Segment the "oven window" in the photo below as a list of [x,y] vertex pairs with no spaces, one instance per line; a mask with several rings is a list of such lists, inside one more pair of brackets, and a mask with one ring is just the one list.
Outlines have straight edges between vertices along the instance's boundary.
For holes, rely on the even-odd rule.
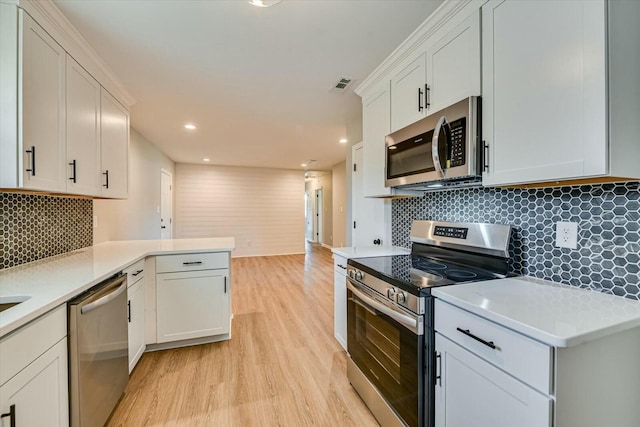
[[423,134],[405,141],[400,142],[394,145],[387,147],[387,178],[390,179],[419,173],[435,171],[432,154],[431,155],[433,131],[430,131]]
[[389,317],[368,306],[348,289],[347,314],[348,329],[347,334],[347,346],[349,355],[359,368],[409,426],[418,426],[422,419],[422,396],[423,374],[422,368],[423,360],[422,351],[425,337],[416,334]]

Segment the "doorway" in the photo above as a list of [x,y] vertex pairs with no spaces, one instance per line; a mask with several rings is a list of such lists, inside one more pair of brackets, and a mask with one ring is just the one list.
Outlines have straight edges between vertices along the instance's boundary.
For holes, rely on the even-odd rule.
[[160,235],[161,239],[172,239],[172,230],[173,226],[172,215],[172,174],[168,171],[164,169],[161,169],[161,189],[160,212]]
[[311,196],[311,191],[307,190],[305,193],[305,237],[308,242],[315,242],[314,229],[314,206],[313,199]]

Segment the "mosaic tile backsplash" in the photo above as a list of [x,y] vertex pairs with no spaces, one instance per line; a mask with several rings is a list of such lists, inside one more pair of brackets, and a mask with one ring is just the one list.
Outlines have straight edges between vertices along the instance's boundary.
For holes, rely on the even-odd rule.
[[93,200],[87,199],[8,193],[0,193],[0,269],[7,268],[29,262],[93,245],[93,230],[92,226],[93,212]]
[[[499,223],[515,226],[510,248],[512,272],[606,292],[636,300],[640,299],[640,183],[633,183],[538,189],[502,189],[492,188],[452,190],[428,193],[418,198],[396,199],[392,201],[392,240],[394,245],[410,247],[409,233],[412,220],[417,219],[442,221]],[[559,221],[578,222],[578,246],[577,250],[555,247],[555,224]]]

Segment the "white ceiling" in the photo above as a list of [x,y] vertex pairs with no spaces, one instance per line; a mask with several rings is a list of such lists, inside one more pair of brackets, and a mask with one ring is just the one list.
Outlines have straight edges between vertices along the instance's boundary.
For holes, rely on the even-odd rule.
[[[176,1],[166,0],[53,0],[121,80],[138,102],[132,107],[132,125],[176,162],[203,163],[202,157],[211,157],[211,164],[305,169],[299,166],[304,160],[317,159],[311,169],[328,169],[346,158],[346,148],[337,141],[346,136],[346,123],[359,114],[360,98],[352,92],[442,1],[437,0],[285,0],[270,8],[253,7],[245,0]],[[329,89],[342,76],[355,78],[345,94],[330,93]],[[197,124],[197,131],[186,131],[183,126],[187,122]]]

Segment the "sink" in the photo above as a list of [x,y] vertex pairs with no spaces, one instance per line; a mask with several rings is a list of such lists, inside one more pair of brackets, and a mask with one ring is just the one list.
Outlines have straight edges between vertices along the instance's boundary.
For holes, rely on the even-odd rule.
[[2,312],[30,299],[30,297],[28,296],[10,296],[8,297],[0,297],[0,312]]

